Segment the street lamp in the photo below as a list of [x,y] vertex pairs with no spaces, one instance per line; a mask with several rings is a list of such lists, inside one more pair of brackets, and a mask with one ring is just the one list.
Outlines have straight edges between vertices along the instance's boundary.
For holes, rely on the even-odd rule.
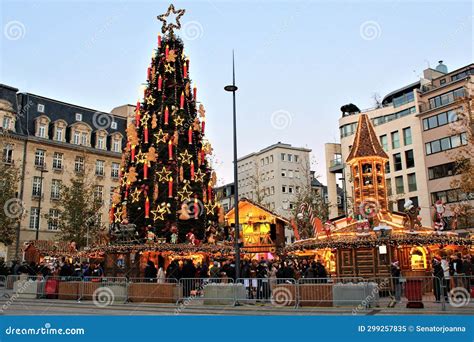
[[40,178],[39,195],[38,214],[38,223],[36,229],[36,233],[35,240],[38,241],[39,237],[40,222],[41,216],[41,206],[42,196],[43,178],[43,174],[48,172],[45,168],[45,164],[43,163],[40,167]]
[[224,87],[224,90],[228,92],[232,92],[233,96],[233,134],[234,174],[234,187],[235,189],[234,194],[235,210],[234,208],[235,220],[234,238],[235,252],[235,268],[236,278],[240,278],[240,243],[239,239],[240,235],[239,218],[239,208],[238,185],[238,180],[237,157],[237,143],[236,110],[236,92],[238,88],[235,84],[235,72],[234,51],[232,52],[233,72],[233,81],[232,85],[228,85]]

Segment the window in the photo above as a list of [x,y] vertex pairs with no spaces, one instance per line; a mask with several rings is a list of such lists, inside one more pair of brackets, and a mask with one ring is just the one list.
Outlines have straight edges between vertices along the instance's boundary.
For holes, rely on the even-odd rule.
[[293,155],[292,154],[288,154],[288,161],[291,162],[293,161]]
[[404,127],[403,132],[404,144],[405,146],[413,144],[412,143],[412,139],[411,128],[409,127],[405,128]]
[[294,162],[297,163],[298,163],[299,156],[298,155],[294,155]]
[[120,165],[121,164],[112,162],[111,171],[111,177],[114,178],[118,178],[119,176],[119,169]]
[[414,206],[415,207],[419,207],[418,197],[416,195],[415,197],[411,197],[409,198],[412,202]]
[[402,194],[404,193],[404,189],[403,178],[402,176],[397,176],[399,177],[395,177],[396,193],[398,194]]
[[428,155],[452,149],[458,147],[462,145],[467,145],[468,141],[467,140],[467,133],[463,133],[461,134],[455,135],[426,143],[425,148],[426,154]]
[[405,156],[406,168],[411,168],[415,166],[414,155],[413,150],[407,150],[409,151],[405,151]]
[[390,196],[392,195],[392,191],[391,180],[390,178],[387,178],[386,181],[387,195]]
[[3,162],[7,164],[12,164],[13,160],[12,156],[13,150],[13,145],[11,144],[6,144],[3,149]]
[[288,170],[288,176],[289,178],[293,178],[293,171],[292,170]]
[[261,158],[260,163],[261,166],[264,166],[264,158]]
[[463,97],[465,94],[465,92],[463,88],[459,88],[454,90],[438,96],[429,99],[430,109],[438,108],[439,107],[444,106],[453,102],[459,98]]
[[113,152],[121,152],[120,140],[116,139],[113,142]]
[[299,194],[300,192],[300,186],[296,186],[295,189],[296,193]]
[[444,85],[446,82],[446,78],[445,80],[444,78],[440,80],[440,85]]
[[30,210],[30,217],[29,228],[32,229],[37,230],[39,227],[39,208],[35,207],[32,207]]
[[79,145],[80,139],[80,133],[76,131],[75,130],[73,137],[73,144],[78,145]]
[[42,182],[41,177],[37,176],[34,176],[33,179],[32,192],[32,196],[35,197],[40,197],[42,193]]
[[10,128],[11,122],[11,118],[7,116],[4,116],[2,124],[2,128],[6,129],[4,130],[9,130]]
[[394,163],[394,169],[395,171],[399,171],[402,170],[402,163],[401,154],[399,153],[393,155]]
[[38,167],[44,167],[45,163],[45,150],[43,150],[37,149],[35,153],[35,166]]
[[54,152],[53,157],[53,163],[52,165],[53,169],[58,169],[56,170],[62,169],[63,159],[63,155],[62,153]]
[[116,121],[112,121],[111,124],[111,129],[112,129],[116,130],[117,128],[117,122]]
[[270,157],[270,163],[273,163],[274,159],[273,160],[273,155],[270,155],[269,159]]
[[440,165],[428,168],[428,172],[429,180],[452,176],[455,174],[456,170],[456,164],[455,162],[451,162],[449,163]]
[[449,189],[451,190],[440,191],[431,193],[431,200],[433,205],[437,200],[441,200],[444,203],[452,203],[461,201],[465,200],[469,198],[472,198],[473,194],[465,195],[467,194],[463,193],[460,189]]
[[281,175],[282,177],[286,177],[287,175],[286,170],[284,169],[281,170]]
[[101,160],[97,160],[96,163],[95,174],[99,176],[104,176],[104,169],[105,161]]
[[387,161],[385,164],[385,172],[386,174],[390,173],[390,163]]
[[290,193],[290,194],[294,193],[294,189],[293,186],[289,186],[288,189],[288,193]]
[[82,114],[80,113],[76,113],[75,116],[75,120],[78,121],[82,121]]
[[297,170],[295,170],[294,174],[296,179],[300,179],[300,172]]
[[416,112],[416,107],[411,107],[404,110],[394,113],[374,118],[372,120],[374,126],[380,125],[403,117],[412,114]]
[[99,185],[95,187],[94,192],[94,200],[97,202],[102,202],[103,200],[103,186]]
[[349,136],[355,133],[355,131],[357,127],[357,123],[350,123],[352,124],[347,124],[340,127],[340,134],[341,138]]
[[57,127],[56,130],[56,135],[55,140],[59,141],[63,141],[63,128],[61,127]]
[[404,212],[404,205],[405,201],[404,199],[401,199],[397,200],[397,211],[400,212]]
[[380,136],[380,142],[382,146],[385,151],[388,151],[388,142],[387,135],[384,135]]
[[88,144],[88,134],[84,132],[81,135],[81,143],[83,146],[87,146]]
[[281,153],[281,161],[285,161],[285,153]]
[[392,145],[392,149],[395,149],[400,147],[399,134],[399,132],[397,131],[391,133]]
[[45,112],[45,108],[44,104],[38,104],[37,106],[37,110],[39,113],[43,113]]
[[287,192],[287,188],[284,184],[282,187],[282,193],[286,193]]
[[104,149],[105,147],[104,148],[105,144],[105,138],[103,137],[98,137],[97,144],[97,148],[100,149]]
[[407,103],[415,101],[414,100],[414,92],[412,91],[409,93],[407,93],[395,98],[393,98],[393,105],[395,108],[403,105]]
[[408,185],[408,190],[409,192],[417,190],[416,177],[415,173],[412,173],[407,175]]
[[60,198],[61,180],[55,179],[53,179],[51,185],[51,199],[58,199]]
[[273,186],[271,186],[270,190],[270,194],[273,195],[274,195],[275,191],[275,187]]
[[55,231],[57,231],[59,228],[59,222],[60,214],[58,209],[51,209],[49,210],[48,225],[48,230]]
[[46,125],[44,124],[40,124],[38,130],[38,137],[45,138],[46,136]]
[[82,157],[76,157],[75,162],[75,172],[83,172],[84,170],[84,158]]

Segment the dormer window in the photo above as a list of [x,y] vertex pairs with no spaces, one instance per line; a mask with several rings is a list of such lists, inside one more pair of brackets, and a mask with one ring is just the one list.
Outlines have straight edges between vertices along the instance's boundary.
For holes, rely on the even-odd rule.
[[35,136],[37,137],[49,139],[48,133],[48,129],[50,121],[50,120],[47,116],[43,115],[42,115],[35,119]]
[[80,113],[76,113],[75,116],[75,120],[78,121],[82,121],[82,114]]
[[37,110],[39,113],[43,113],[45,112],[45,108],[44,104],[38,104],[37,106]]
[[11,117],[7,116],[4,116],[2,124],[2,128],[6,130],[10,130],[11,128],[11,121],[12,123]]
[[88,134],[83,132],[81,135],[81,145],[86,146],[88,145]]
[[116,130],[117,128],[117,122],[113,121],[111,123],[111,129],[112,129]]
[[46,136],[46,125],[44,124],[40,124],[38,130],[38,137],[45,138]]
[[80,139],[80,133],[76,131],[74,133],[73,140],[73,144],[78,145],[79,145]]
[[121,148],[120,150],[120,141],[118,140],[114,140],[113,145],[113,152],[120,152]]
[[62,127],[57,127],[56,130],[56,135],[55,140],[59,141],[63,141],[63,131],[64,131]]
[[97,142],[97,148],[100,149],[105,149],[105,138],[103,137],[98,137]]

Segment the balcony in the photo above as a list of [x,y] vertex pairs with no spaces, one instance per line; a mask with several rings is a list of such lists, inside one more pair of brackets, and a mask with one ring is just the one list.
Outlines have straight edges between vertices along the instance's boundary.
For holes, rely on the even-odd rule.
[[343,159],[333,159],[335,160],[331,160],[329,166],[329,171],[333,173],[342,173],[343,167],[344,169],[344,164],[342,160]]

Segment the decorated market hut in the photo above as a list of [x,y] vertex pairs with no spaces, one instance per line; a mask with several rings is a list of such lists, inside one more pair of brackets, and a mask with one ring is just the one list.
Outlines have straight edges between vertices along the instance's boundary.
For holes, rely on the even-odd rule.
[[[246,198],[242,198],[239,202],[239,223],[241,227],[241,240],[243,245],[242,250],[250,259],[254,258],[259,259],[263,256],[266,260],[275,258],[276,254],[283,250],[285,243],[285,225],[289,225],[289,221],[264,207]],[[232,229],[235,225],[235,208],[232,208],[225,216],[227,225]]]
[[68,258],[71,262],[73,258],[77,256],[77,252],[76,247],[74,243],[68,242],[48,240],[32,240],[24,243],[22,250],[23,254],[23,259],[29,263],[33,262],[37,264],[44,261],[48,261],[52,259]]
[[418,215],[420,209],[410,201],[405,202],[405,213],[389,212],[387,202],[387,191],[385,181],[385,167],[388,157],[379,142],[369,118],[366,114],[360,114],[353,145],[346,162],[350,166],[354,189],[353,198],[356,215],[352,217],[340,217],[326,222],[324,232],[311,239],[297,241],[286,248],[287,252],[295,256],[310,255],[323,261],[331,273],[339,277],[354,276],[369,277],[390,275],[390,263],[394,260],[399,260],[402,273],[406,276],[415,275],[430,275],[432,257],[455,253],[468,253],[472,245],[472,237],[462,235],[455,231],[442,231],[422,225]]

